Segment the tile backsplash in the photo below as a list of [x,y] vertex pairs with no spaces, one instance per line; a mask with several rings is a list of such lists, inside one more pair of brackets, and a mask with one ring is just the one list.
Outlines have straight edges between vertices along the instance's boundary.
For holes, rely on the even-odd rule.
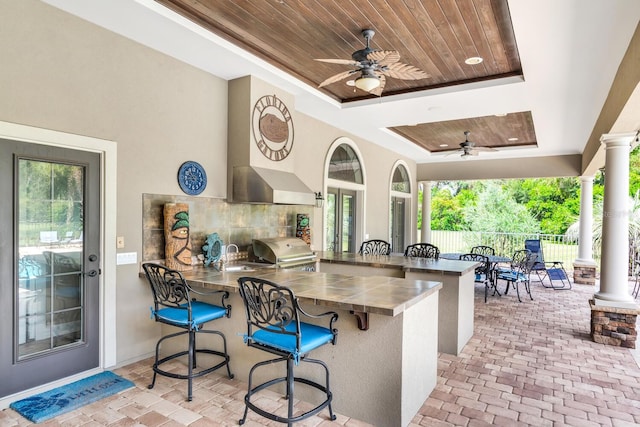
[[190,234],[193,256],[203,253],[201,249],[208,234],[217,232],[225,245],[232,244],[238,245],[240,251],[246,251],[254,238],[284,237],[295,237],[296,215],[302,213],[309,215],[313,235],[313,222],[314,207],[303,205],[245,204],[228,203],[222,199],[187,196],[143,194],[142,200],[143,206],[143,240],[142,261],[164,260],[164,248],[163,209],[165,203],[187,203],[189,207]]

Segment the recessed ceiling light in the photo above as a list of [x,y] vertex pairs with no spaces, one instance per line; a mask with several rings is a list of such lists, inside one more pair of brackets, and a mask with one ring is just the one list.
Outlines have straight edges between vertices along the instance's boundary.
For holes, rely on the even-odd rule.
[[471,65],[476,65],[481,63],[482,61],[483,63],[483,58],[479,57],[470,57],[465,60],[465,62],[466,64]]
[[444,148],[450,146],[447,144],[441,144],[438,146]]
[[355,85],[355,80],[347,80],[346,83],[347,87],[348,86],[354,87]]
[[506,117],[507,115],[507,113],[498,113],[500,114],[495,114],[496,117]]
[[518,141],[518,138],[516,137],[512,137],[507,139],[509,140],[507,141],[513,142]]

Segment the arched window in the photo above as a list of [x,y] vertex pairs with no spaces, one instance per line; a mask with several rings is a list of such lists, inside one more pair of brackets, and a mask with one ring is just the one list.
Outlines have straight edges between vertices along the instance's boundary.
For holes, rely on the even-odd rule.
[[343,143],[336,148],[331,157],[328,172],[328,178],[333,179],[350,182],[358,184],[363,184],[363,175],[361,165],[357,155],[351,146]]
[[362,240],[364,227],[364,201],[365,187],[364,182],[365,166],[361,161],[361,156],[355,143],[346,137],[341,137],[334,141],[325,158],[325,173],[326,179],[324,188],[325,196],[323,224],[323,248],[328,251],[343,252],[356,252],[358,248],[356,243]]
[[392,179],[392,191],[396,191],[406,193],[411,193],[411,188],[408,173],[405,167],[400,164],[395,170]]
[[392,250],[396,252],[401,252],[404,250],[406,243],[410,241],[412,233],[412,207],[411,182],[408,170],[401,160],[396,163],[391,177],[390,190],[390,231]]

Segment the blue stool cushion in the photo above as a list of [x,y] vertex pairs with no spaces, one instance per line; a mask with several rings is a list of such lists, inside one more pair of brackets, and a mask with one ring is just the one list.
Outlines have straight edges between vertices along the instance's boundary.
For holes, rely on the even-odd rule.
[[[207,322],[213,320],[226,316],[226,309],[219,306],[198,301],[194,301],[191,303],[192,309],[192,323],[194,328]],[[176,325],[187,327],[189,326],[188,318],[187,303],[180,305],[185,309],[173,308],[168,307],[158,310],[157,315],[159,320]]]
[[[301,344],[299,354],[296,350],[296,339],[295,335],[288,335],[275,332],[270,332],[266,330],[259,330],[253,333],[252,338],[254,342],[275,348],[282,351],[288,352],[294,355],[306,353],[332,341],[334,336],[330,329],[302,322],[300,322]],[[295,324],[291,323],[284,328],[288,331],[294,333],[296,330]]]
[[498,278],[503,280],[514,281],[526,281],[527,279],[526,275],[522,274],[523,273],[509,272],[505,272],[499,274]]

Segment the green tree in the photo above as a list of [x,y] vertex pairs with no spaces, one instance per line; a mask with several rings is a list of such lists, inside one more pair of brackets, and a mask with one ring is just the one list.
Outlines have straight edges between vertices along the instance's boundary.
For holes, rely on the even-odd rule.
[[478,194],[477,202],[473,204],[469,204],[464,210],[464,215],[468,220],[471,230],[491,232],[498,231],[510,233],[538,233],[539,223],[530,213],[526,207],[516,202],[512,193],[503,189],[500,185],[493,183],[489,183],[482,192]]
[[580,205],[579,196],[580,185],[578,178],[554,178],[511,180],[506,187],[513,192],[515,200],[526,207],[527,209],[540,223],[540,232],[550,234],[564,234],[573,221],[575,215],[579,214]]
[[455,231],[468,229],[466,223],[463,211],[463,206],[462,201],[466,200],[470,197],[467,192],[461,197],[459,192],[455,197],[452,193],[450,188],[440,188],[434,187],[432,194],[432,198],[431,209],[432,213],[431,220],[431,228],[435,230],[444,230]]

